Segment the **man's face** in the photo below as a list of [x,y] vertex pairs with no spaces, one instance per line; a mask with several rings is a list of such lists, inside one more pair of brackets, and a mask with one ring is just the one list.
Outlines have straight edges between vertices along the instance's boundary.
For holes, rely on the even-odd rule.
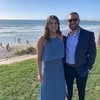
[[69,15],[68,18],[68,25],[71,30],[74,31],[78,29],[80,20],[76,14],[71,14],[73,15]]

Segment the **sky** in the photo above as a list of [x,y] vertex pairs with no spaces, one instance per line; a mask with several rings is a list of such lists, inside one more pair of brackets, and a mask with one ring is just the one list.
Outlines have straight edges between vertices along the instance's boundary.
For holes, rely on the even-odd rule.
[[80,19],[85,20],[100,20],[100,0],[0,0],[0,19],[48,19],[46,18],[50,15],[55,15],[60,19],[66,19],[69,13],[73,11],[78,12],[78,13],[80,17]]

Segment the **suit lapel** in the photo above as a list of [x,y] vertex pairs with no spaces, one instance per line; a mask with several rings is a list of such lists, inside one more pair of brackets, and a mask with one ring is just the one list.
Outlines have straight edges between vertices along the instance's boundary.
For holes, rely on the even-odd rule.
[[76,49],[76,56],[78,51],[79,53],[80,49],[80,46],[81,48],[83,41],[84,43],[84,34],[83,29],[80,29],[80,33],[78,39],[78,41]]

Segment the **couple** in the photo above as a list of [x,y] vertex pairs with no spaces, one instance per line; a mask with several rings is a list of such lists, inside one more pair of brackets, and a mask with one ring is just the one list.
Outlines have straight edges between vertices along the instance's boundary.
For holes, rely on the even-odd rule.
[[60,25],[59,20],[56,16],[52,15],[48,17],[45,27],[45,31],[43,35],[38,39],[37,46],[37,55],[38,75],[38,79],[40,83],[40,100],[65,100],[65,98],[68,100],[72,100],[72,95],[74,79],[76,79],[76,83],[78,90],[79,100],[84,100],[85,94],[86,80],[87,82],[88,75],[94,63],[96,55],[96,47],[95,42],[94,33],[81,28],[79,25],[80,19],[78,13],[74,12],[71,12],[68,16],[68,25],[70,30],[64,35],[63,36],[60,30]]

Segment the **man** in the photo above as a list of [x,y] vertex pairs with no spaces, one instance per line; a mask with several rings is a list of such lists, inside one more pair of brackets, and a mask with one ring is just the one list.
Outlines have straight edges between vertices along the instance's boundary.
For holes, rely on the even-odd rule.
[[85,98],[85,91],[86,83],[88,76],[89,73],[92,68],[93,65],[95,61],[96,53],[96,47],[95,42],[94,33],[81,28],[79,25],[80,19],[78,13],[74,12],[71,12],[68,16],[68,25],[70,29],[66,35],[65,37],[64,35],[65,52],[65,60],[64,58],[65,65],[64,69],[65,73],[65,77],[68,90],[68,100],[72,100],[73,90],[74,79],[76,79],[76,83],[78,90],[79,100],[84,100]]

